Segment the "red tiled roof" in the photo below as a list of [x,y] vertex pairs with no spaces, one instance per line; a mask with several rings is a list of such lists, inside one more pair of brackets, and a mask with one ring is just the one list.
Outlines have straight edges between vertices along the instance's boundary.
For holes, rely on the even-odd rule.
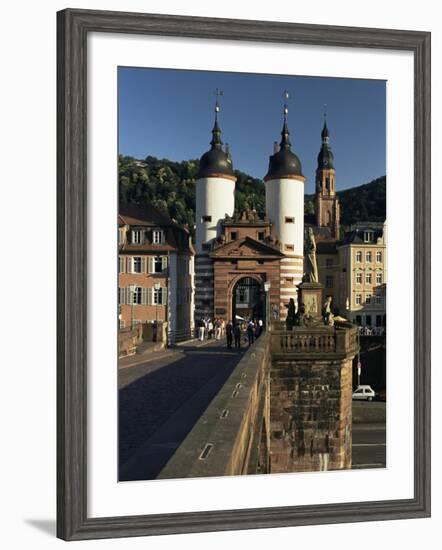
[[166,214],[157,209],[151,204],[148,203],[144,205],[132,204],[119,204],[119,210],[118,221],[119,225],[157,226],[171,226],[177,229],[189,233],[186,229],[175,222]]
[[[119,204],[118,224],[120,227],[124,225],[140,227],[157,227],[164,230],[166,243],[161,245],[147,243],[140,245],[125,243],[119,247],[120,253],[159,253],[177,250],[194,254],[193,248],[190,242],[190,238],[188,230],[170,219],[168,215],[160,211],[151,204],[142,205],[134,204]],[[179,241],[186,241],[185,247],[177,245]],[[184,238],[179,236],[179,232],[185,234]]]

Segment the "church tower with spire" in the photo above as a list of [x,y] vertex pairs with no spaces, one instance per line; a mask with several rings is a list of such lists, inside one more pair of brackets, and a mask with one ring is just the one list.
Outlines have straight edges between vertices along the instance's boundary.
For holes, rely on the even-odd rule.
[[[268,171],[264,179],[265,185],[266,214],[272,225],[272,232],[277,241],[280,250],[284,255],[280,265],[281,286],[280,293],[280,314],[284,319],[287,311],[286,305],[290,298],[296,299],[296,286],[301,282],[303,274],[304,240],[304,179],[300,159],[291,149],[291,143],[289,138],[287,101],[285,102],[283,112],[283,127],[281,133],[282,138],[279,146],[270,158]],[[285,99],[288,100],[288,93],[284,92]]]
[[195,221],[196,225],[195,246],[196,250],[195,265],[196,286],[195,305],[195,315],[199,317],[213,313],[213,263],[209,256],[215,239],[220,236],[222,230],[221,223],[226,216],[232,216],[234,212],[235,184],[236,178],[233,172],[232,160],[228,150],[223,150],[218,115],[220,111],[218,96],[223,94],[216,90],[215,117],[210,150],[203,154],[200,160],[199,171],[196,177],[196,200]]
[[336,175],[334,165],[334,158],[330,146],[330,134],[327,126],[326,113],[324,113],[324,125],[321,133],[322,143],[320,151],[317,158],[316,183],[315,203],[316,219],[316,225],[319,230],[320,236],[323,232],[322,228],[327,228],[326,232],[329,233],[324,237],[329,239],[338,240],[340,236],[340,211],[339,200],[336,191]]

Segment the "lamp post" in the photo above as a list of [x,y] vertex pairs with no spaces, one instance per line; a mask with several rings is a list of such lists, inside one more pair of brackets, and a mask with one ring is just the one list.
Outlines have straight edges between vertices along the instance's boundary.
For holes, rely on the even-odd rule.
[[270,331],[270,295],[269,290],[270,292],[271,285],[270,281],[265,281],[264,284],[264,288],[266,295],[266,330]]
[[154,300],[156,304],[156,310],[155,329],[155,341],[158,341],[158,312],[159,292],[161,286],[159,282],[155,282],[157,283],[154,283],[155,296],[156,298]]
[[132,284],[128,286],[130,287],[129,288],[131,299],[131,330],[133,330],[134,324],[134,300],[136,288],[136,285]]

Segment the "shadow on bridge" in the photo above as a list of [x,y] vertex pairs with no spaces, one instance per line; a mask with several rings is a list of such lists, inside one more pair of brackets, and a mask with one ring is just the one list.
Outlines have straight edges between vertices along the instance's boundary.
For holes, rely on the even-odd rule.
[[155,479],[211,402],[241,359],[247,347],[242,348],[241,352],[227,349],[224,342],[215,342],[205,345],[182,345],[176,348],[184,355],[180,358],[173,357],[163,367],[150,363],[146,373],[119,390],[119,481]]

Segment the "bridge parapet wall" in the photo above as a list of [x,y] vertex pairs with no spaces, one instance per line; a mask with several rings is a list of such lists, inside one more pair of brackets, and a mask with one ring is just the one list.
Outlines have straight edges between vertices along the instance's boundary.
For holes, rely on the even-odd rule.
[[276,327],[273,323],[271,331],[263,334],[245,354],[227,381],[162,471],[158,478],[200,477],[340,469],[351,468],[352,424],[352,360],[357,351],[357,328],[350,324],[344,324],[333,327],[295,327],[288,332],[283,324]]
[[213,400],[184,441],[159,475],[160,479],[170,478],[199,477],[268,473],[269,442],[269,369],[270,363],[268,334],[264,333],[244,355],[221,390]]

